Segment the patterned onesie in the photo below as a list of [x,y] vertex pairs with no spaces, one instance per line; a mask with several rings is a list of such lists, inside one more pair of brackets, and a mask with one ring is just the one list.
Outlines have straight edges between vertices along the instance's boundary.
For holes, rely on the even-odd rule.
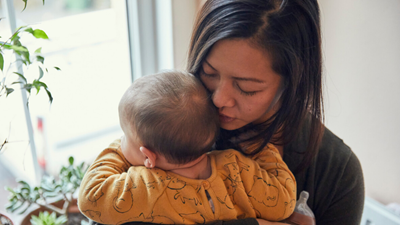
[[[269,143],[263,151],[251,158],[246,157],[236,150],[215,151],[208,153],[212,169],[212,175],[207,179],[203,180],[186,178],[171,172],[155,168],[147,168],[143,166],[131,166],[122,153],[120,147],[120,140],[116,140],[109,147],[102,151],[87,172],[82,182],[79,193],[78,204],[82,213],[92,220],[104,224],[121,224],[134,221],[139,221],[163,224],[183,224],[206,223],[217,220],[229,220],[252,217],[262,218],[271,221],[279,221],[289,217],[295,208],[296,188],[295,178],[283,161],[277,149]],[[212,210],[209,202],[210,198],[214,206]]]

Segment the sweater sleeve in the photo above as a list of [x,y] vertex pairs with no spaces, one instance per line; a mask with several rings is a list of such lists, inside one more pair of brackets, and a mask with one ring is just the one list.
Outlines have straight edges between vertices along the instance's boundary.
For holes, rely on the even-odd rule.
[[[263,180],[263,188],[256,191],[250,191],[249,194],[250,200],[252,200],[253,204],[258,211],[262,212],[260,218],[272,221],[279,221],[287,218],[293,213],[296,203],[296,181],[294,176],[283,160],[277,148],[273,144],[269,144],[260,152],[251,158],[259,165],[260,169],[254,179],[254,186]],[[273,197],[275,192],[276,199],[273,199],[273,204],[266,204],[267,201],[263,200],[263,205],[269,206],[267,210],[257,203],[261,193],[268,193],[268,192],[272,194]],[[261,207],[260,210],[256,208]]]
[[349,158],[344,169],[340,178],[336,181],[337,185],[335,189],[335,194],[333,199],[331,203],[323,214],[322,216],[316,215],[318,224],[333,225],[339,224],[346,225],[356,225],[360,224],[364,205],[365,192],[364,191],[364,182],[362,170],[361,165],[357,157],[352,153]]
[[[159,178],[166,172],[156,169],[148,169],[142,166],[134,167],[130,165],[123,155],[119,147],[121,142],[117,141],[104,150],[103,150],[90,167],[83,178],[79,192],[78,201],[78,205],[82,213],[89,218],[97,222],[107,224],[119,224],[125,221],[132,221],[133,215],[140,215],[140,213],[147,215],[152,209],[158,196],[164,191],[164,186]],[[133,199],[135,196],[140,196],[140,198]]]

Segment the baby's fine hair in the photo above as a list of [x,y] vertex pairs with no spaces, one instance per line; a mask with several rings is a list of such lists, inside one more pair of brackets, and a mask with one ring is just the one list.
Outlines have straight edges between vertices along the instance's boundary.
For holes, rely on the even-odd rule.
[[212,103],[208,93],[200,81],[194,75],[181,71],[169,71],[156,74],[144,76],[134,81],[125,93],[122,98],[119,105],[119,113],[121,121],[129,123],[129,128],[134,132],[145,147],[155,152],[164,156],[170,163],[181,164],[187,163],[196,159],[200,156],[209,151],[214,143],[219,132],[219,120],[217,111],[215,107]]

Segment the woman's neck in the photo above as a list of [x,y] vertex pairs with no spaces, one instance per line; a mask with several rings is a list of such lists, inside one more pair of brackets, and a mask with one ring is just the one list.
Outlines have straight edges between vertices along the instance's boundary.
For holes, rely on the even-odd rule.
[[206,179],[210,177],[211,175],[211,165],[210,160],[208,155],[205,155],[199,162],[195,164],[188,167],[174,169],[170,170],[170,171],[182,176],[185,177],[193,179]]

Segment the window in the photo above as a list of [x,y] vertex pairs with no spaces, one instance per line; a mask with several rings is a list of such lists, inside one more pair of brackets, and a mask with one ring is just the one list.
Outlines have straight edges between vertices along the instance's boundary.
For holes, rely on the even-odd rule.
[[[123,1],[103,0],[90,1],[82,0],[46,0],[44,6],[41,1],[30,0],[25,11],[21,12],[23,8],[23,0],[14,0],[15,18],[6,17],[1,22],[1,38],[9,37],[11,33],[9,22],[14,19],[17,27],[24,25],[29,25],[36,29],[43,29],[47,34],[50,40],[31,40],[27,37],[23,43],[30,49],[34,49],[38,46],[42,46],[42,53],[45,58],[45,64],[49,67],[49,74],[45,75],[42,80],[47,84],[55,100],[50,106],[46,92],[36,95],[34,90],[29,100],[29,106],[37,157],[37,162],[32,158],[31,149],[33,142],[29,142],[29,134],[25,118],[23,101],[20,92],[16,91],[6,98],[0,98],[1,109],[0,114],[0,136],[2,144],[6,138],[8,142],[3,148],[0,158],[0,210],[4,210],[4,205],[7,200],[8,193],[4,190],[3,186],[16,186],[15,178],[26,179],[35,182],[35,171],[38,167],[39,174],[57,174],[61,165],[67,165],[69,156],[74,156],[77,162],[93,160],[97,153],[122,134],[119,125],[117,107],[121,96],[132,80],[125,5]],[[61,71],[50,69],[53,65],[59,67]],[[30,71],[23,71],[28,77]],[[5,1],[1,5],[4,11]]]
[[[8,194],[2,187],[7,186],[16,187],[15,178],[36,181],[44,174],[57,174],[62,164],[66,166],[69,156],[74,156],[77,162],[85,161],[89,163],[111,142],[122,135],[119,125],[117,109],[120,98],[133,79],[162,70],[176,68],[183,70],[196,10],[201,1],[173,0],[46,0],[44,6],[41,0],[29,0],[26,10],[22,12],[23,0],[3,0],[0,5],[6,16],[0,23],[0,33],[3,39],[11,35],[10,19],[16,22],[16,26],[28,25],[46,32],[50,40],[24,40],[24,44],[33,49],[41,45],[46,65],[59,67],[62,71],[52,71],[43,78],[53,94],[54,100],[50,106],[45,91],[36,96],[34,92],[29,100],[29,118],[31,122],[25,120],[23,97],[17,90],[7,98],[0,98],[0,142],[8,141],[0,155],[0,211],[4,211],[4,207]],[[13,2],[15,7],[4,7]],[[32,132],[28,132],[30,122],[32,126]],[[30,138],[33,134],[34,146]],[[33,149],[35,154],[31,154]]]

